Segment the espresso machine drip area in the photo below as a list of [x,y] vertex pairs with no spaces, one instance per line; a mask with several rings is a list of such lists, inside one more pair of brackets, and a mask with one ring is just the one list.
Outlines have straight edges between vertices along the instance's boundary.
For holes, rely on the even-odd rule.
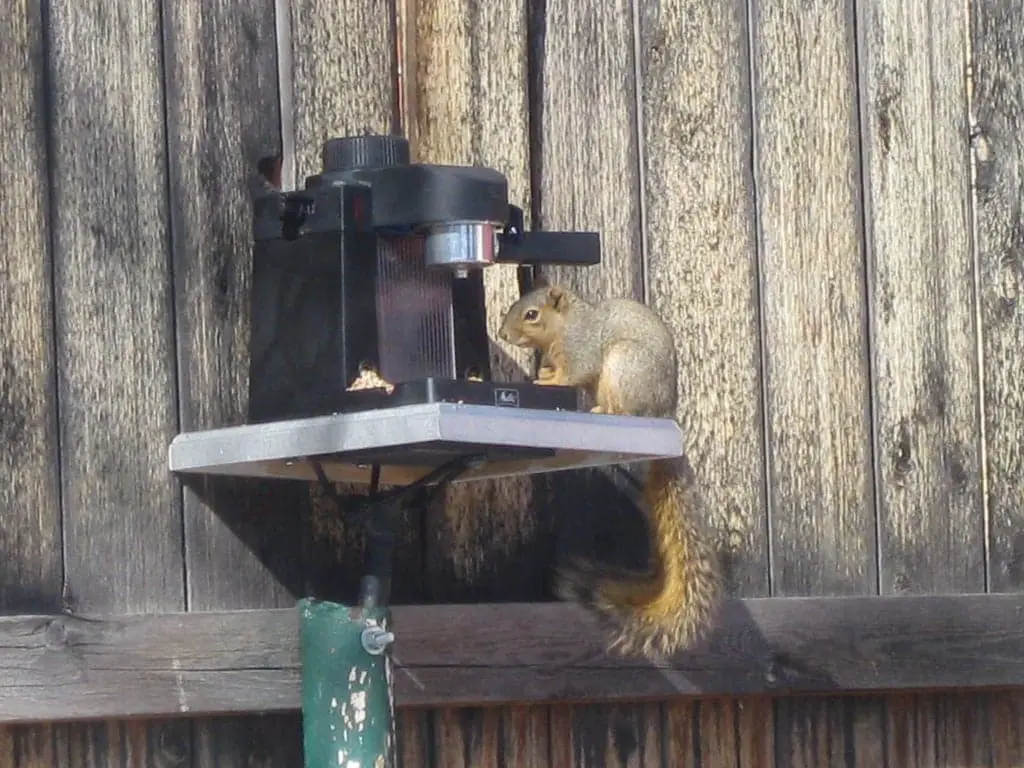
[[575,388],[492,382],[483,269],[510,262],[529,272],[536,264],[594,265],[600,262],[600,235],[590,232],[524,232],[522,211],[508,202],[507,178],[491,168],[411,163],[408,140],[399,136],[369,135],[330,139],[322,147],[322,172],[307,179],[302,190],[283,192],[268,185],[255,200],[251,308],[249,424],[434,402],[449,402],[549,410],[579,410],[580,399]]

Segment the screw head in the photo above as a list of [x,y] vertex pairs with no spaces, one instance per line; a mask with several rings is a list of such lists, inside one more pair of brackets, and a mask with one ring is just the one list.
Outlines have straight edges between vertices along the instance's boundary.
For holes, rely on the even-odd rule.
[[361,634],[361,642],[362,646],[366,652],[372,655],[380,655],[386,650],[387,646],[394,642],[395,638],[393,633],[378,626],[369,626],[364,628]]

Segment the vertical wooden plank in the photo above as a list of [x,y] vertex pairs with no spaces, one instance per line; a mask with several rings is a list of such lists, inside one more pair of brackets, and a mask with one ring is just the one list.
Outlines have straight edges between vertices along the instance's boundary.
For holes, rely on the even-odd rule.
[[[6,31],[0,41],[0,157],[5,189],[0,198],[0,217],[8,224],[0,257],[0,319],[0,459],[0,508],[4,514],[0,530],[0,611],[13,613],[57,610],[60,605],[62,573],[58,447],[54,367],[49,189],[48,185],[43,18],[41,4],[35,0],[19,0],[7,6]],[[0,728],[0,766],[49,767],[43,754],[26,747],[35,742],[52,742],[52,728],[42,726],[30,728]]]
[[[467,165],[479,164],[497,169],[508,178],[510,202],[523,207],[529,225],[531,206],[525,0],[503,5],[488,5],[469,0],[417,0],[402,4],[402,18],[409,31],[403,58],[403,99],[414,159],[420,162]],[[542,599],[546,585],[546,549],[538,537],[547,533],[532,506],[533,481],[526,477],[451,487],[427,515],[427,558],[428,596],[431,601]],[[547,715],[544,707],[533,710],[460,709],[433,714],[436,743],[434,762],[440,765],[534,765],[547,764]],[[529,356],[496,339],[497,326],[505,309],[519,297],[516,267],[496,265],[484,270],[493,377],[499,380],[522,380]]]
[[971,228],[966,79],[967,6],[961,2],[910,5],[895,0],[858,5],[858,28],[862,34],[863,133],[866,153],[872,329],[878,464],[881,582],[882,593],[913,591],[976,591],[985,589],[984,518],[982,508],[978,371]]
[[991,744],[992,765],[996,768],[1018,768],[1024,764],[1024,697],[1011,693],[989,694],[987,701],[989,733]]
[[761,254],[772,549],[773,594],[843,594],[875,591],[876,573],[864,279],[852,3],[834,0],[809,5],[790,0],[754,0],[753,7],[756,161]]
[[[181,504],[166,466],[166,451],[177,425],[164,120],[159,2],[57,0],[49,4],[45,27],[52,102],[51,147],[55,303],[65,563],[64,602],[74,612],[154,612],[184,608]],[[73,766],[126,765],[124,724],[104,723],[60,728],[68,749],[57,758]],[[130,727],[147,729],[147,765],[188,765],[188,723],[168,721]]]
[[[968,5],[949,1],[928,6],[883,2],[857,5],[861,41],[862,132],[866,162],[870,313],[872,324],[879,509],[880,587],[883,593],[976,591],[985,589],[985,522],[983,511],[975,289],[971,228],[967,85]],[[902,765],[976,764],[978,747],[987,737],[984,717],[965,717],[966,696],[899,696],[888,701],[886,752],[890,763]]]
[[1024,455],[1020,448],[1020,437],[1024,424],[1024,390],[1019,386],[1024,377],[1024,305],[1019,299],[1024,291],[1024,252],[1021,248],[1021,221],[1024,196],[1024,135],[1019,128],[1024,117],[1024,53],[1018,43],[1024,33],[1024,4],[1019,0],[1002,0],[998,2],[972,3],[973,91],[971,95],[971,136],[974,182],[984,416],[990,548],[989,565],[990,588],[995,592],[1024,589],[1024,488],[1019,480],[1024,472]]
[[430,756],[431,723],[432,713],[428,710],[405,710],[396,712],[396,728],[397,768],[427,768],[431,767]]
[[1001,740],[1004,735],[998,734],[990,728],[989,694],[945,694],[941,695],[901,695],[892,697],[888,703],[890,717],[887,727],[886,759],[889,765],[907,766],[911,768],[941,765],[985,766],[1002,764],[993,760],[992,739]]
[[[415,29],[413,46],[405,58],[411,80],[405,84],[407,103],[416,107],[409,117],[415,161],[430,163],[489,166],[507,177],[511,202],[530,212],[530,197],[525,0],[512,5],[483,6],[472,0],[417,0],[406,7],[408,23]],[[428,574],[432,599],[453,599],[455,582],[469,582],[473,590],[480,590],[482,580],[498,587],[509,578],[508,561],[536,550],[531,478],[526,477],[497,481],[485,481],[448,488],[444,502],[429,515]],[[523,379],[529,355],[497,339],[497,326],[505,309],[519,297],[516,266],[495,264],[484,271],[493,376],[499,380]],[[518,599],[532,599],[538,595],[525,595],[520,584]],[[522,570],[537,570],[521,561]],[[496,599],[509,597],[494,593]]]
[[[176,288],[181,430],[204,429],[244,422],[247,390],[251,208],[247,186],[261,158],[280,151],[280,118],[273,0],[250,0],[244,4],[220,2],[198,4],[177,0],[164,1],[170,187]],[[302,486],[290,483],[210,478],[185,489],[185,551],[189,609],[198,610],[284,607],[292,604],[302,587],[302,522],[309,498]],[[298,715],[215,719],[195,723],[196,765],[292,765],[301,762],[301,730]]]
[[[980,351],[982,370],[982,392],[988,532],[988,578],[991,591],[1015,591],[1024,588],[1024,491],[1019,480],[1024,470],[1024,457],[1020,449],[1020,435],[1024,426],[1024,395],[1019,384],[1024,378],[1024,307],[1019,299],[1024,291],[1024,251],[1021,247],[1022,202],[1024,198],[1024,138],[1019,127],[1024,116],[1024,53],[1018,43],[1024,33],[1024,1],[1002,0],[998,2],[974,2],[970,4],[972,71],[969,83],[976,265],[978,288]],[[1003,768],[1024,765],[1024,695],[1007,693],[988,696],[993,765]]]
[[[292,108],[282,114],[283,143],[288,146],[290,132],[294,139],[294,158],[285,158],[285,164],[296,167],[296,187],[301,187],[305,178],[321,171],[321,147],[328,138],[366,133],[390,133],[397,125],[396,105],[394,16],[392,5],[370,4],[356,0],[332,0],[326,3],[309,0],[295,0],[289,4],[291,39],[280,43],[290,53],[291,73],[285,72],[280,86]],[[347,525],[343,513],[316,483],[307,488],[311,504],[305,554],[307,589],[325,599],[353,599],[362,569],[365,538],[361,529]],[[403,537],[416,539],[402,543],[411,552],[419,550],[418,526],[402,525]],[[399,600],[408,577],[396,572],[393,598]],[[366,490],[339,485],[339,492]]]
[[535,122],[533,154],[535,227],[546,229],[598,230],[602,239],[602,264],[596,267],[556,267],[542,270],[551,281],[562,282],[595,299],[615,295],[643,298],[644,280],[633,17],[632,4],[624,0],[607,3],[596,0],[535,0],[531,5],[530,45],[533,62],[531,102],[531,119]]
[[644,5],[640,17],[641,84],[643,109],[644,194],[648,259],[647,279],[650,301],[674,331],[679,353],[681,390],[679,414],[691,460],[702,479],[703,492],[714,528],[723,531],[723,561],[731,593],[752,597],[767,594],[768,573],[756,235],[751,153],[751,116],[746,5],[740,0],[674,0]]
[[502,753],[505,765],[526,768],[547,768],[558,764],[551,762],[550,749],[550,720],[548,708],[544,706],[518,706],[505,709],[502,718]]
[[393,2],[369,3],[361,0],[290,0],[290,10],[292,81],[283,85],[291,90],[292,113],[284,115],[285,125],[294,129],[296,185],[301,187],[304,177],[319,172],[321,146],[326,139],[336,136],[370,133],[389,133],[398,128],[397,89],[395,78],[395,23]]
[[[755,172],[759,225],[768,458],[772,593],[777,595],[874,593],[876,589],[876,553],[863,238],[853,2],[830,0],[811,4],[790,0],[754,0],[751,4],[752,69],[754,92]],[[865,763],[858,752],[882,741],[882,719],[876,705],[859,707],[844,699],[799,698],[776,703],[775,755],[777,763],[799,767]]]
[[[283,147],[294,146],[294,157],[286,156],[284,166],[295,168],[295,186],[301,187],[305,177],[320,171],[322,142],[335,136],[400,132],[396,56],[397,24],[395,3],[368,3],[357,0],[291,0],[288,24],[290,39],[281,41],[291,68],[283,68],[282,103],[291,106],[282,113]],[[309,508],[304,555],[306,591],[328,599],[352,600],[363,570],[365,538],[362,530],[348,525],[343,513],[319,486],[308,487]],[[392,593],[393,603],[420,601],[424,590],[422,520],[416,511],[407,514],[400,532]],[[417,768],[430,765],[431,733],[428,712],[402,712],[396,719],[399,760],[403,768]],[[365,492],[365,488],[354,488],[340,483],[335,490]]]
[[434,716],[433,726],[435,742],[431,765],[457,768],[492,768],[503,765],[501,751],[501,714],[497,708],[457,708],[439,709]]
[[[650,302],[673,329],[679,353],[681,391],[678,417],[684,430],[687,453],[698,475],[730,594],[756,597],[768,591],[768,560],[755,204],[751,164],[751,109],[746,2],[709,0],[673,0],[642,6],[639,17],[639,53],[648,288]],[[704,702],[700,706],[668,703],[666,725],[673,741],[686,743],[693,737],[697,758],[715,765],[738,760],[743,743],[734,739],[739,702]],[[745,724],[770,746],[772,722],[768,718]]]
[[[643,213],[640,172],[634,5],[623,0],[607,3],[596,0],[548,0],[530,5],[531,117],[533,122],[534,226],[550,230],[594,229],[602,233],[602,265],[584,268],[557,267],[540,270],[552,281],[567,284],[594,301],[609,296],[644,297]],[[538,482],[539,503],[558,516],[560,559],[571,550],[606,561],[612,549],[636,566],[646,554],[643,547],[639,512],[623,515],[629,508],[621,490],[605,471],[564,473]],[[570,723],[574,765],[661,765],[661,709],[658,704],[639,704],[629,707],[603,706],[573,707]],[[552,742],[566,740],[567,734],[552,734]]]

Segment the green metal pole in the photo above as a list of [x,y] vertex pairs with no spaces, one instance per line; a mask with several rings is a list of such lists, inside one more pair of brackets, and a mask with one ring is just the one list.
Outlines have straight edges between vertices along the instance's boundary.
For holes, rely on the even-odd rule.
[[389,646],[394,639],[390,632],[390,611],[371,602],[365,607],[354,607],[306,598],[299,601],[305,768],[394,768],[394,704]]

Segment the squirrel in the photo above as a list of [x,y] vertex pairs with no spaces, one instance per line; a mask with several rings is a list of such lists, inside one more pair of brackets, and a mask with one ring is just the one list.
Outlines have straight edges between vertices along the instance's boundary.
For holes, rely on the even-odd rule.
[[[698,643],[710,629],[723,590],[715,552],[704,534],[694,473],[686,457],[652,460],[644,488],[644,511],[654,568],[647,574],[578,560],[556,572],[554,590],[559,599],[578,602],[617,626],[607,650],[648,657],[665,656]],[[501,321],[499,338],[514,345],[542,353],[535,384],[581,387],[596,403],[590,412],[675,419],[678,391],[677,356],[672,332],[648,305],[628,298],[610,298],[597,303],[588,302],[564,286],[541,284],[512,304]]]

